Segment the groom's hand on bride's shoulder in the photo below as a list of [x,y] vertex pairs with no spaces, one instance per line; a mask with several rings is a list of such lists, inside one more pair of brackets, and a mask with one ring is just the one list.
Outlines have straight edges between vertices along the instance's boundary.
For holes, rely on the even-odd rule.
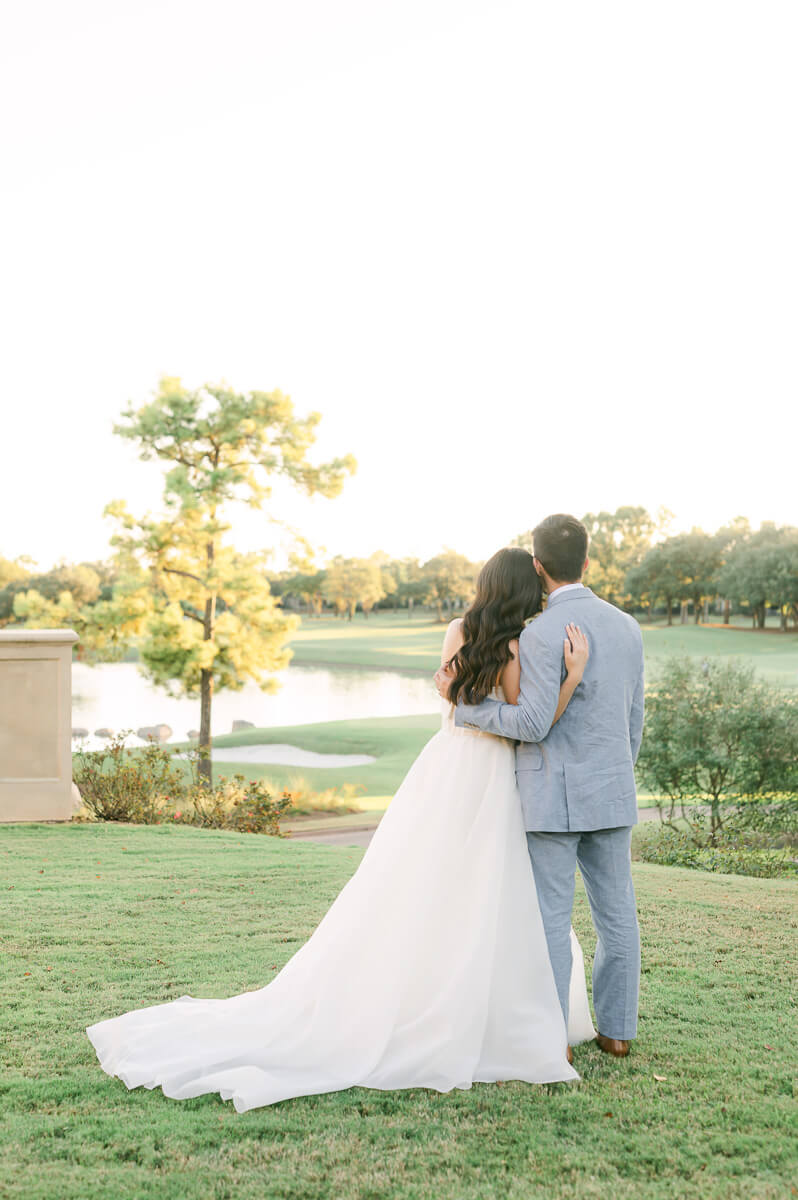
[[434,681],[439,694],[444,699],[449,699],[449,687],[453,679],[455,674],[450,665],[447,663],[440,667],[436,672],[434,676]]

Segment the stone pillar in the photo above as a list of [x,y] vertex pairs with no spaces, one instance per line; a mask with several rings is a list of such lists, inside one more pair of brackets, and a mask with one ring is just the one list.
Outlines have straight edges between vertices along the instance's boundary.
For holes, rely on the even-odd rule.
[[0,822],[70,820],[72,811],[71,726],[71,673],[72,647],[79,637],[71,630],[0,629]]

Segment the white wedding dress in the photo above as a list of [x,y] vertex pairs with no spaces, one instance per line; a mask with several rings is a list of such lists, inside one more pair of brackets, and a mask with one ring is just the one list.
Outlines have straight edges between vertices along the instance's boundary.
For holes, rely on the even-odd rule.
[[98,1022],[87,1029],[103,1069],[130,1087],[160,1087],[167,1097],[182,1099],[217,1092],[240,1112],[296,1096],[329,1092],[351,1087],[465,1089],[476,1081],[517,1080],[540,1083],[580,1078],[566,1060],[566,1046],[595,1037],[589,1010],[581,949],[574,935],[568,1038],[555,987],[525,838],[510,741],[453,726],[453,708],[445,702],[442,726],[415,761],[387,811],[361,863],[306,944],[265,988],[222,999],[180,998]]

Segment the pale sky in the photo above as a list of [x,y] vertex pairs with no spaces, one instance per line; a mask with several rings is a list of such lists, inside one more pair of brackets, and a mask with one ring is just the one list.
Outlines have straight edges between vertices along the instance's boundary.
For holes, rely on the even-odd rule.
[[[794,524],[798,299],[798,9],[792,0],[545,3],[528,0],[47,0],[25,4],[0,0],[2,439],[0,556],[79,560],[108,554],[104,504],[123,496],[137,512],[158,504],[158,476],[110,428],[128,401],[145,402],[163,373],[291,394],[299,412],[322,411],[321,455],[353,452],[361,467],[338,501],[303,501],[281,490],[272,511],[332,553],[430,556],[446,544],[481,559],[550,511],[612,509],[625,503],[673,509],[677,527],[716,527],[738,514]],[[280,535],[261,517],[246,516],[235,527],[241,548],[267,547]]]

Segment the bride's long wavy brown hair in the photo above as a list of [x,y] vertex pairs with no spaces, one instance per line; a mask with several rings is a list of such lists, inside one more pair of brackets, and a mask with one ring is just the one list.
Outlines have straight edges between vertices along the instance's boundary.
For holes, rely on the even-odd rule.
[[449,697],[454,704],[461,698],[469,704],[481,703],[498,683],[504,667],[511,661],[510,642],[519,637],[526,621],[540,611],[542,604],[542,589],[531,554],[520,548],[506,548],[499,551],[485,563],[478,576],[475,599],[464,615],[462,630],[465,642],[450,662],[455,673],[449,689]]

